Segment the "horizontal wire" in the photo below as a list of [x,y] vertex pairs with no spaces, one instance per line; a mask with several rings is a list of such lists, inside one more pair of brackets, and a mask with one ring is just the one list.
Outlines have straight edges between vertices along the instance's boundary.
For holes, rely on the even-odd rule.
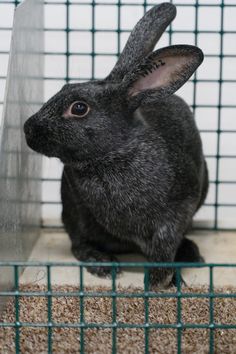
[[55,267],[65,267],[63,266],[72,267],[94,267],[94,265],[98,266],[111,267],[125,267],[134,268],[138,266],[139,268],[145,267],[150,268],[154,267],[175,269],[176,268],[204,268],[215,267],[213,268],[231,267],[236,268],[236,263],[217,263],[211,262],[207,263],[195,262],[122,262],[99,262],[71,261],[67,262],[59,261],[0,261],[0,267],[10,267],[14,266],[23,267],[39,267],[43,266],[48,267],[46,266]]
[[[65,51],[46,51],[42,53],[43,55],[52,56],[63,56],[68,55],[69,57],[76,56],[94,56],[92,57],[101,56],[113,56],[115,57],[119,55],[119,53],[117,52],[79,52],[81,53],[71,51],[68,53]],[[226,54],[222,55],[218,54],[205,54],[204,57],[213,58],[236,58],[236,53],[234,54]],[[0,55],[9,55],[9,51],[7,50],[0,50]],[[224,80],[216,80],[219,81],[226,81]]]
[[[209,183],[212,184],[217,184],[215,183],[222,184],[236,184],[236,180],[232,180],[226,181],[228,180],[221,180],[223,181],[219,180],[219,181],[214,180],[210,180]],[[44,182],[60,182],[61,180],[61,178],[57,178],[43,177],[45,178],[36,179],[41,181]]]
[[[83,5],[90,6],[113,6],[117,7],[128,6],[135,7],[143,6],[142,2],[138,3],[114,2],[105,2],[101,1],[101,2],[98,0],[96,5],[92,0],[90,2],[86,2],[80,1],[81,2],[71,0],[67,1],[56,1],[44,0],[44,4],[47,5],[62,5],[60,6],[76,5],[81,6],[79,5],[85,6]],[[175,3],[175,6],[184,7],[196,7],[194,8],[203,7],[211,7],[209,8],[216,7],[227,7],[232,8],[236,7],[236,4],[231,4],[227,3],[221,4],[215,4],[209,3],[205,2],[207,3],[189,4],[179,3]],[[1,0],[1,4],[0,5],[5,4],[15,4],[15,0]],[[145,6],[153,6],[154,4],[147,1]]]
[[[225,207],[236,207],[236,203],[207,203],[203,204],[203,206]],[[40,204],[45,205],[61,205],[61,201],[41,201]]]
[[186,293],[182,292],[180,297],[179,292],[175,293],[161,293],[148,291],[138,293],[136,292],[132,293],[105,291],[100,292],[96,291],[92,292],[84,291],[69,291],[71,292],[56,291],[50,290],[52,291],[24,291],[18,290],[20,291],[4,291],[0,292],[0,296],[21,296],[30,297],[34,296],[41,297],[53,296],[54,297],[84,297],[91,298],[100,297],[115,298],[113,297],[122,298],[143,298],[147,297],[152,298],[209,298],[236,298],[236,293],[226,293],[228,294],[220,293]]
[[[94,33],[98,32],[98,33],[102,32],[115,33],[130,33],[132,29],[133,28],[127,29],[105,28],[89,28],[91,27],[85,28],[67,28],[63,26],[64,27],[45,27],[44,30],[46,32],[70,32],[89,32]],[[218,30],[202,30],[200,29],[196,30],[192,29],[188,30],[180,29],[173,29],[174,33],[181,34],[212,34],[217,34],[221,35],[228,34],[236,34],[236,30],[222,30],[224,31]],[[13,27],[5,26],[1,26],[0,31],[11,31]],[[170,33],[170,31],[166,29],[166,34]],[[218,56],[222,55],[224,54],[218,54],[220,55]]]
[[[225,232],[235,232],[236,228],[236,224],[235,227],[219,227],[218,225],[217,229],[215,228],[213,224],[214,222],[213,218],[212,220],[209,220],[208,223],[209,225],[202,226],[198,226],[194,225],[193,230],[196,231],[209,231],[216,232],[214,231]],[[42,229],[47,229],[51,231],[53,230],[53,231],[57,230],[59,232],[63,232],[64,228],[62,224],[51,224],[43,223],[41,226]]]
[[0,327],[9,327],[24,328],[28,327],[39,328],[82,328],[86,329],[93,328],[105,329],[112,328],[128,328],[141,329],[145,328],[156,329],[166,329],[170,328],[175,329],[224,329],[236,329],[236,324],[217,324],[219,323],[201,324],[180,323],[172,324],[163,324],[153,323],[135,324],[127,323],[127,324],[119,322],[113,323],[87,323],[83,322],[77,323],[60,323],[54,322],[40,323],[14,322],[10,323],[4,322],[5,323],[0,323]]

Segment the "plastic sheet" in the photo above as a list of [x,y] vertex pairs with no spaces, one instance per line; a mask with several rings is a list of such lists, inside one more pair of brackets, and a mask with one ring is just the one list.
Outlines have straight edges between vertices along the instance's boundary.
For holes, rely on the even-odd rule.
[[[27,260],[38,234],[41,216],[40,208],[41,198],[41,156],[34,153],[27,147],[22,127],[26,119],[36,111],[37,111],[43,100],[43,3],[38,0],[26,0],[15,10],[14,25],[12,35],[11,49],[2,122],[0,134],[0,250],[0,260]],[[9,288],[13,283],[12,275],[9,271],[1,269],[0,280],[0,289]]]

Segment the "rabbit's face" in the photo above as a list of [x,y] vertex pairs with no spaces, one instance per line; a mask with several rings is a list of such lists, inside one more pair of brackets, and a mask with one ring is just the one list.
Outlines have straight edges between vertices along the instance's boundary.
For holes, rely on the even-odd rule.
[[24,129],[28,145],[34,150],[43,154],[60,158],[65,163],[70,163],[88,159],[92,160],[103,157],[107,153],[115,151],[121,147],[125,149],[125,142],[135,136],[131,130],[138,124],[133,118],[133,113],[140,105],[149,105],[172,94],[186,82],[203,60],[203,54],[197,47],[181,45],[168,47],[152,52],[160,36],[176,15],[176,7],[168,2],[152,7],[137,24],[132,32],[118,61],[108,77],[102,81],[93,81],[85,83],[66,85],[40,109],[40,111],[26,121]]
[[107,79],[102,81],[93,81],[85,83],[66,85],[42,107],[40,111],[26,121],[24,129],[28,145],[34,150],[48,156],[59,157],[63,163],[71,163],[83,160],[92,160],[99,158],[124,146],[127,139],[132,139],[132,130],[137,123],[132,114],[139,106],[151,104],[174,93],[193,73],[203,59],[203,54],[198,48],[190,46],[173,46],[158,50],[152,53],[134,66],[132,70],[125,74],[119,81]]
[[121,146],[128,135],[131,127],[131,124],[127,118],[128,111],[126,97],[126,92],[118,85],[101,81],[94,81],[85,83],[65,85],[60,92],[54,96],[34,115],[26,121],[24,128],[27,144],[34,150],[47,156],[59,157],[65,163],[74,162],[82,159],[83,160],[100,156]]

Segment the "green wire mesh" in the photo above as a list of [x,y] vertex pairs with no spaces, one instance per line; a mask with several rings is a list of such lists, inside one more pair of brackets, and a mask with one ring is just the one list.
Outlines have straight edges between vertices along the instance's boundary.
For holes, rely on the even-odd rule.
[[[225,293],[214,290],[213,277],[215,268],[230,267],[236,268],[236,264],[204,264],[194,263],[190,264],[182,263],[141,263],[123,262],[119,263],[119,267],[124,267],[130,269],[138,267],[144,268],[144,281],[143,290],[131,292],[124,290],[117,290],[116,286],[117,280],[117,263],[79,262],[70,263],[54,262],[0,262],[0,267],[11,267],[14,275],[14,289],[10,291],[0,291],[0,297],[14,297],[15,317],[13,321],[5,322],[0,322],[0,328],[15,328],[15,353],[21,353],[20,342],[21,328],[46,328],[48,332],[48,353],[52,353],[53,343],[53,329],[58,328],[76,328],[80,329],[80,353],[86,353],[84,335],[84,331],[91,328],[104,329],[111,329],[112,353],[117,353],[117,330],[124,328],[142,329],[144,332],[144,349],[145,354],[149,354],[149,331],[153,329],[175,329],[177,334],[177,353],[181,354],[182,350],[182,339],[183,331],[187,329],[205,329],[209,330],[209,353],[213,354],[215,349],[214,343],[216,330],[229,330],[236,329],[236,322],[232,323],[216,323],[214,320],[214,303],[215,299],[236,299],[236,293]],[[77,297],[80,301],[80,315],[76,322],[70,323],[66,323],[54,321],[52,315],[52,299],[63,297]],[[20,297],[43,297],[47,299],[47,322],[25,322],[20,320]],[[112,267],[111,289],[100,291],[87,291],[84,286],[84,268],[87,267],[100,266],[98,265]],[[158,323],[158,317],[155,322],[149,318],[149,300],[160,298],[175,298],[177,302],[176,323]],[[209,274],[208,291],[202,293],[196,292],[188,292],[182,289],[182,284],[180,275],[183,268],[205,268],[209,270]],[[144,323],[127,323],[117,320],[117,299],[123,299],[138,298],[144,300]],[[111,322],[99,323],[85,320],[84,315],[84,301],[88,298],[106,298],[111,298]],[[185,322],[182,315],[182,301],[187,298],[198,299],[205,298],[209,300],[209,319],[208,323],[193,323]],[[78,290],[64,292],[53,290],[52,286],[51,271],[57,267],[77,268],[79,273],[79,285]],[[150,287],[149,280],[149,270],[156,267],[167,267],[176,269],[177,273],[177,287],[171,292],[154,290]],[[19,279],[22,267],[43,267],[46,271],[46,286],[45,290],[40,290],[28,291],[20,289],[20,281]]]
[[[189,89],[193,94],[190,104],[196,116],[203,115],[209,110],[209,116],[204,118],[212,122],[212,128],[200,128],[201,133],[205,140],[209,140],[209,145],[214,145],[206,155],[210,171],[210,192],[208,198],[200,213],[204,220],[207,214],[207,222],[195,224],[197,228],[217,230],[236,230],[236,221],[234,217],[236,210],[236,180],[235,173],[224,178],[224,170],[232,165],[232,170],[236,168],[236,156],[235,151],[224,151],[223,144],[229,139],[233,140],[236,133],[236,126],[232,119],[230,124],[224,122],[227,115],[234,116],[236,112],[236,102],[224,100],[226,90],[235,90],[236,77],[233,69],[236,57],[236,50],[232,47],[232,51],[226,50],[226,40],[231,36],[236,37],[236,25],[228,24],[229,13],[236,14],[236,2],[227,0],[203,1],[199,0],[181,1],[176,0],[171,2],[177,6],[179,16],[185,9],[189,9],[193,17],[193,28],[178,27],[172,25],[167,29],[168,44],[176,43],[175,35],[186,35],[186,43],[201,45],[202,36],[209,36],[209,43],[218,41],[218,52],[210,53],[205,53],[206,60],[211,58],[219,61],[217,77],[206,76],[201,79],[196,73],[191,80],[189,85],[194,85]],[[121,51],[124,41],[130,30],[122,21],[126,11],[139,10],[143,13],[155,4],[162,1],[151,1],[140,0],[136,1],[114,0],[107,1],[97,0],[64,0],[52,1],[44,1],[46,18],[45,36],[57,34],[64,37],[65,45],[64,50],[45,50],[46,63],[51,60],[55,64],[61,65],[63,73],[51,75],[49,69],[45,75],[46,96],[50,96],[51,91],[55,92],[56,88],[50,90],[51,85],[55,85],[59,89],[65,82],[82,81],[99,78],[96,72],[99,60],[110,60],[115,62]],[[106,34],[114,35],[116,50],[101,52],[97,46],[98,36]],[[110,9],[116,18],[116,23],[110,28],[101,27],[97,22],[97,14],[103,10],[106,17],[105,8]],[[209,29],[202,27],[201,15],[204,10],[213,11],[213,17],[217,10],[218,24],[217,28]],[[88,49],[80,52],[73,50],[72,39],[75,34],[83,35],[84,41],[89,41]],[[58,208],[58,220],[60,212],[60,200],[46,199],[42,201],[46,216],[52,210]],[[215,89],[215,103],[199,104],[198,93],[203,90],[207,93]],[[54,8],[60,9],[61,18],[59,27],[52,26],[46,14]],[[89,67],[78,76],[72,68],[75,64],[75,60],[86,59]],[[88,26],[74,25],[72,19],[73,13],[81,13],[88,17]],[[42,180],[43,186],[52,189],[59,183],[60,177],[53,178],[45,176]],[[15,6],[21,1],[2,0],[0,4],[0,12],[4,13],[4,6]],[[224,68],[226,62],[232,67],[233,75],[224,77]],[[57,226],[59,224],[52,225],[45,221],[42,227]],[[10,31],[11,28],[1,26],[0,31]],[[1,50],[0,44],[0,57],[6,55],[7,51]],[[4,74],[0,78],[4,80]]]

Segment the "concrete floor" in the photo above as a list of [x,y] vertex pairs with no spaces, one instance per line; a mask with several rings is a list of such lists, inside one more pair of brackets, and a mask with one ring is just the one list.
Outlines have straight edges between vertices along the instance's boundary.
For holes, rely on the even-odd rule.
[[[202,255],[207,263],[236,263],[236,233],[224,232],[213,233],[207,232],[196,232],[188,237],[194,240],[198,245]],[[44,231],[35,246],[29,260],[70,262],[76,261],[70,250],[70,242],[68,237],[65,233],[61,232]],[[74,285],[79,284],[79,269],[71,267],[52,267],[52,283],[61,285],[66,284]],[[133,269],[129,268],[122,271],[117,280],[117,284],[124,286],[143,286],[143,273],[142,269]],[[184,279],[188,285],[209,284],[209,271],[207,268],[195,269],[185,269],[182,273]],[[236,286],[236,268],[229,267],[225,268],[214,268],[214,284],[218,286],[229,285]],[[46,269],[43,267],[38,268],[28,267],[24,272],[21,278],[21,283],[27,283],[46,284]],[[111,280],[97,277],[92,275],[85,270],[84,273],[84,285],[100,285],[111,286]],[[128,261],[142,261],[145,259],[140,256],[134,255],[118,256],[119,260]]]

